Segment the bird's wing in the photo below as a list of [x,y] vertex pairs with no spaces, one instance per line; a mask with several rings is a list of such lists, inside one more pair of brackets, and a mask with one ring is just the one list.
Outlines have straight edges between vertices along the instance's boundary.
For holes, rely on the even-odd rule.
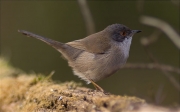
[[85,50],[86,50],[86,46],[83,45],[81,41],[82,40],[77,40],[70,42],[66,43],[66,44],[78,49]]
[[85,38],[78,40],[76,40],[71,42],[65,43],[75,48],[83,50],[87,52],[99,54],[105,53],[110,47],[110,42],[104,35],[98,34],[95,34],[91,35]]

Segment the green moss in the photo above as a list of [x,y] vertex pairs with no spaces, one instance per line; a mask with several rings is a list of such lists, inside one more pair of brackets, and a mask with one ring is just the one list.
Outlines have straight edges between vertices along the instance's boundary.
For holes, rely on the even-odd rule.
[[17,72],[15,71],[17,70],[10,66],[4,61],[0,60],[0,66],[4,66],[4,72],[0,72],[0,76],[5,76],[8,74],[12,74],[13,72],[18,73],[16,77],[12,76],[13,75],[8,75],[8,77],[1,77],[0,90],[0,111],[7,112],[11,111],[12,110],[15,112],[21,112],[40,111],[44,111],[49,112],[53,110],[54,111],[77,111],[81,112],[85,111],[105,111],[109,112],[113,111],[115,112],[121,110],[128,110],[128,108],[134,105],[138,105],[146,103],[145,102],[145,101],[136,97],[123,96],[108,94],[104,94],[104,93],[93,90],[83,87],[81,87],[81,83],[77,83],[72,81],[71,82],[57,83],[52,80],[51,77],[53,73],[46,77],[44,75],[40,74],[26,74],[21,72]]

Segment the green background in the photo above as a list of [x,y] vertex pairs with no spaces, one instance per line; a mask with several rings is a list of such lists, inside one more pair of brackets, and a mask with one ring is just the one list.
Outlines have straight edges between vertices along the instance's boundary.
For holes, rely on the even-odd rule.
[[[86,85],[84,81],[79,80],[78,77],[74,76],[71,69],[68,65],[66,61],[62,59],[60,53],[55,50],[51,47],[40,41],[35,39],[29,38],[17,32],[18,29],[26,30],[62,42],[67,42],[86,37],[87,36],[85,24],[78,2],[74,0],[70,1],[60,0],[48,1],[12,1],[0,0],[0,41],[1,47],[0,51],[1,55],[6,57],[14,67],[19,68],[28,73],[42,73],[48,75],[51,71],[55,70],[55,74],[53,75],[53,79],[64,82],[73,80],[77,82],[82,82],[83,85],[94,89],[92,85]],[[88,5],[92,14],[96,29],[97,32],[102,30],[107,26],[111,24],[118,23],[123,24],[132,29],[142,30],[143,32],[134,36],[130,52],[130,56],[128,60],[129,63],[146,63],[151,62],[145,52],[140,42],[141,37],[148,37],[157,29],[152,27],[141,24],[140,17],[144,15],[155,17],[167,22],[179,33],[179,6],[169,0],[153,1],[150,0],[146,1],[142,0],[112,1],[108,1],[88,1]],[[110,77],[100,81],[97,83],[105,90],[114,94],[136,96],[143,98],[152,103],[158,103],[158,98],[163,98],[162,103],[160,99],[159,104],[166,105],[175,105],[179,103],[180,98],[178,90],[174,87],[167,77],[159,70],[122,69]],[[179,66],[179,51],[165,34],[163,32],[157,42],[151,45],[150,49],[159,62],[177,67]],[[180,77],[179,74],[171,73],[178,81]],[[158,91],[163,87],[161,97],[157,97]]]

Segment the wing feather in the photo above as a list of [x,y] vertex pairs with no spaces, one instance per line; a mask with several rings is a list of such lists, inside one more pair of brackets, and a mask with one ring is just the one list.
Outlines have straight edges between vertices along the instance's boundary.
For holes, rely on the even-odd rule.
[[78,49],[84,50],[91,53],[95,53],[99,54],[104,53],[111,47],[110,42],[110,38],[108,38],[109,36],[104,34],[107,34],[102,32],[104,31],[102,31],[91,35],[79,40],[76,40],[71,42],[65,43],[67,44]]

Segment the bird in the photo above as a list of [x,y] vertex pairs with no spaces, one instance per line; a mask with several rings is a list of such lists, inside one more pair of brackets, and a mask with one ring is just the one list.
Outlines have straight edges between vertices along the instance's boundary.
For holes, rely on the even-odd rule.
[[113,24],[108,26],[104,29],[103,30],[96,33],[90,35],[84,38],[65,43],[60,42],[41,36],[35,34],[28,31],[23,30],[19,30],[17,31],[29,37],[32,37],[40,40],[51,46],[61,53],[64,58],[68,61],[68,64],[72,69],[75,75],[88,83],[86,84],[92,83],[96,89],[97,90],[103,92],[105,91],[96,83],[96,82],[110,76],[119,70],[126,62],[129,56],[129,53],[133,35],[137,33],[141,32],[141,30],[132,30],[126,26],[122,24]]

